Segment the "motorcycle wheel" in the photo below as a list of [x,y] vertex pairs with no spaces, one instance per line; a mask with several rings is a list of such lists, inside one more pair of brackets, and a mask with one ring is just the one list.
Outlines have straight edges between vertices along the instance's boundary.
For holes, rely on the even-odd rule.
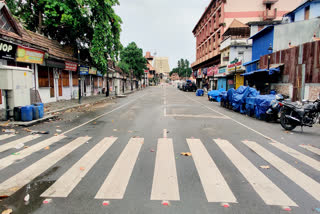
[[290,131],[296,128],[296,125],[290,124],[290,121],[284,116],[286,115],[285,112],[283,112],[281,113],[280,122],[281,126],[286,130]]

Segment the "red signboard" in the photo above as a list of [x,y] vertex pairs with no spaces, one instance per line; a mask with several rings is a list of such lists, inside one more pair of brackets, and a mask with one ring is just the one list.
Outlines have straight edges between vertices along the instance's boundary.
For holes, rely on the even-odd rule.
[[218,74],[219,71],[218,66],[214,66],[216,67],[209,67],[207,71],[207,75],[208,77],[213,76],[216,74]]
[[228,65],[228,68],[233,68],[233,67],[242,65],[242,61]]
[[65,70],[73,71],[77,71],[77,64],[72,62],[69,62],[65,61]]
[[219,73],[219,69],[218,66],[215,66],[213,71],[215,75]]
[[149,70],[144,70],[144,73],[149,73]]
[[214,75],[214,67],[209,67],[207,71],[207,76],[209,77]]

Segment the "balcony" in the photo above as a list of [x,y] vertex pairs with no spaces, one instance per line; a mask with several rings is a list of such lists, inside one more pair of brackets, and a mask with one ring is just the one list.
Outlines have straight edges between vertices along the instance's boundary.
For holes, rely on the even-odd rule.
[[263,4],[274,4],[275,3],[279,1],[277,0],[263,0]]
[[277,15],[277,10],[276,8],[273,10],[268,10],[264,11],[263,16],[263,20],[272,20],[276,19]]

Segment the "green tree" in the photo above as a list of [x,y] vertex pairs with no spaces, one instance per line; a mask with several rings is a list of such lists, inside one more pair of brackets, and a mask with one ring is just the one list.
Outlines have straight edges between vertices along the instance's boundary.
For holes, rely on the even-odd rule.
[[177,64],[178,65],[175,69],[174,67],[170,73],[170,77],[173,73],[179,73],[177,74],[181,77],[190,77],[191,73],[192,73],[192,69],[189,67],[190,65],[189,61],[186,59],[180,59]]
[[130,69],[128,64],[122,61],[118,62],[117,66],[123,71],[125,72],[123,73],[129,74]]
[[143,50],[137,46],[135,42],[132,42],[120,52],[120,63],[124,63],[128,65],[129,69],[129,70],[133,70],[133,73],[136,78],[141,79],[141,78],[144,74],[144,70],[147,69],[147,65],[146,67],[147,61],[143,55]]
[[31,0],[7,0],[7,4],[15,16],[19,18],[29,30],[38,32],[60,42],[61,44],[70,45],[75,49],[80,46],[82,60],[89,60],[96,64],[99,69],[106,71],[107,59],[107,54],[113,59],[118,58],[118,54],[122,47],[120,41],[121,23],[121,19],[114,11],[113,6],[118,5],[118,0]]

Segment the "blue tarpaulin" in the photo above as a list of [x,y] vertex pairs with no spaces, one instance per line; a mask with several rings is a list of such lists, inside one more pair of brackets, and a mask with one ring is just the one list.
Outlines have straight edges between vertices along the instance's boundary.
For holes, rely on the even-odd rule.
[[261,119],[263,119],[265,116],[267,110],[269,109],[271,101],[275,99],[275,95],[260,95],[255,98],[255,112],[256,118]]
[[239,111],[244,114],[245,112],[246,114],[245,108],[246,98],[249,97],[256,97],[259,93],[256,89],[244,86],[240,86],[235,92],[233,95],[232,104],[233,110],[238,111]]
[[204,90],[202,89],[198,89],[196,92],[196,96],[203,96],[204,94]]
[[213,90],[209,92],[208,93],[208,97],[212,99],[217,101],[218,102],[222,101],[221,100],[220,93],[226,90],[222,89],[218,89],[220,90]]

